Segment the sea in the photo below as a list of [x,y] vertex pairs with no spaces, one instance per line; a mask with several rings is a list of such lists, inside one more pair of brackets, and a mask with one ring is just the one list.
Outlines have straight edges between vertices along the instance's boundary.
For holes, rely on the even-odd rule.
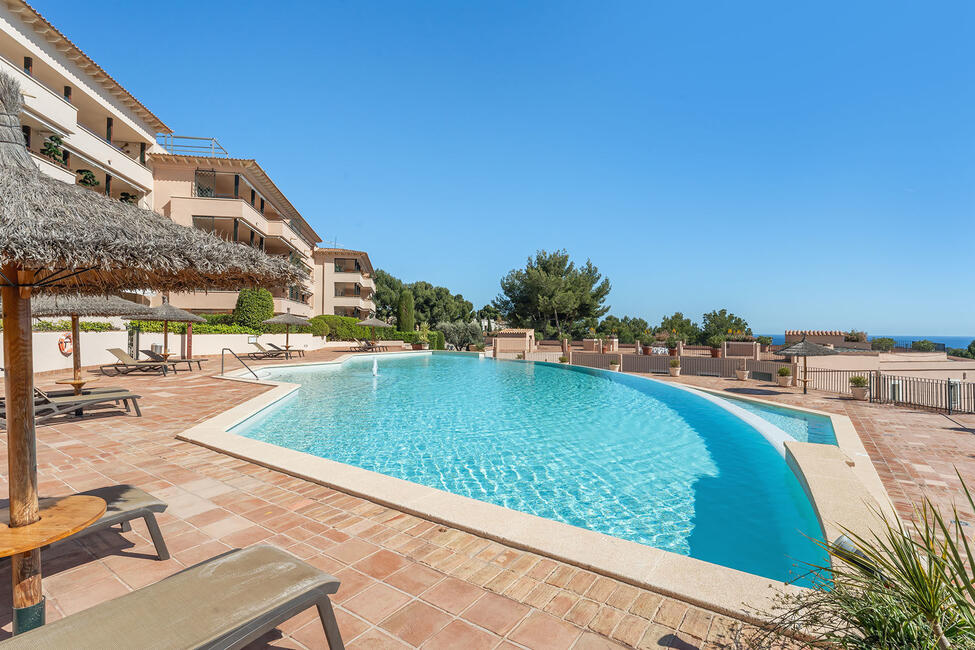
[[[963,336],[913,335],[875,334],[871,334],[867,337],[871,340],[876,338],[887,337],[894,339],[896,343],[899,347],[910,347],[912,341],[922,340],[926,339],[936,343],[942,343],[948,348],[965,348],[975,339],[975,335]],[[773,344],[780,345],[784,344],[784,334],[767,334],[767,336],[772,336]]]

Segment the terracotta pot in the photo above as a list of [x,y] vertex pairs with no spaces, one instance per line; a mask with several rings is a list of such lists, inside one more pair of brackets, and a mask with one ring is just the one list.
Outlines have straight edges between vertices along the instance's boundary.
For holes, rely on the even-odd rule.
[[644,346],[643,349],[643,355],[647,356],[651,356],[653,352],[651,346]]
[[669,367],[668,369],[669,375],[673,377],[677,377],[680,376],[680,367]]
[[855,400],[866,401],[868,398],[869,387],[851,387],[851,391]]
[[743,381],[747,380],[748,376],[748,370],[736,370],[735,372],[736,376],[739,381]]
[[782,376],[777,375],[776,377],[778,385],[782,387],[791,387],[793,379],[792,375]]
[[669,351],[668,350],[670,356],[676,357],[678,352],[677,348],[670,348]]
[[722,356],[722,349],[720,348],[711,348],[711,357],[714,358],[721,358]]

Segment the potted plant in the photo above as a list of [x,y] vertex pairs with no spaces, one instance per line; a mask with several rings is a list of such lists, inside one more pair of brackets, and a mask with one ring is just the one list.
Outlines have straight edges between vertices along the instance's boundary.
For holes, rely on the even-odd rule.
[[854,399],[864,401],[868,399],[868,377],[861,375],[855,375],[850,377],[849,382]]
[[757,336],[756,341],[761,345],[760,350],[763,352],[768,352],[770,347],[772,343],[772,336]]
[[87,169],[81,169],[76,172],[80,177],[77,181],[77,184],[84,187],[96,187],[100,184],[92,171]]
[[617,333],[614,331],[605,339],[605,347],[604,352],[617,352],[619,349],[619,342]]
[[746,362],[743,358],[742,363],[742,367],[735,370],[736,377],[739,381],[743,381],[747,380],[749,371],[748,372]]
[[558,358],[558,362],[562,364],[568,363],[568,357],[564,355],[563,355]]
[[680,359],[672,359],[669,363],[668,371],[670,376],[675,377],[680,376]]
[[620,367],[620,360],[617,358],[613,358],[615,359],[610,360],[609,365],[610,363],[610,369],[614,371],[619,371]]
[[51,134],[46,140],[40,152],[40,154],[48,158],[56,164],[64,166],[64,151],[61,146],[63,142],[62,138],[55,134]]
[[721,335],[713,335],[707,339],[707,344],[711,349],[711,354],[712,358],[721,358],[722,354],[722,348],[726,338]]
[[779,368],[777,372],[777,381],[778,385],[784,387],[788,387],[792,385],[792,373],[791,368],[787,366],[784,366]]
[[419,331],[417,335],[417,339],[422,350],[429,350],[429,337],[430,331],[429,327],[426,323],[422,323]]
[[668,349],[670,356],[678,356],[678,350],[681,339],[675,332],[671,332],[666,339],[666,346]]

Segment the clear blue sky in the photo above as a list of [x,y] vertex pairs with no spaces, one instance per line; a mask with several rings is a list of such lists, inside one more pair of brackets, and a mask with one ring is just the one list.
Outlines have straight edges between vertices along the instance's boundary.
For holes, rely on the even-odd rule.
[[238,2],[36,2],[39,10],[180,134],[215,136],[236,156],[256,158],[325,240],[368,250],[375,264],[408,281],[420,279],[445,285],[480,305],[497,295],[499,277],[539,248],[566,248],[578,259],[590,258],[613,282],[612,313],[656,319],[677,309],[693,316],[724,306],[746,317],[757,331],[778,332],[785,328],[862,328],[870,332],[975,335],[975,4],[968,2],[527,2],[513,1],[260,3]]

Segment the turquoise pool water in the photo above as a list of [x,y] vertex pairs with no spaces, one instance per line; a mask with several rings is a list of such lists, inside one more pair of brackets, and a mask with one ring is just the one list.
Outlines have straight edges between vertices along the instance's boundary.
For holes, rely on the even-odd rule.
[[753,413],[777,426],[798,441],[836,445],[837,443],[831,420],[826,416],[765,404],[761,404],[740,399],[725,394],[721,396],[738,406]]
[[477,499],[786,582],[802,574],[801,562],[823,562],[823,553],[809,538],[822,535],[811,505],[785,461],[759,433],[731,413],[694,394],[660,382],[619,374],[558,365],[500,361],[439,354],[384,356],[378,361],[378,377],[372,374],[372,358],[358,357],[343,364],[272,369],[272,378],[302,385],[293,395],[234,428],[235,433]]

